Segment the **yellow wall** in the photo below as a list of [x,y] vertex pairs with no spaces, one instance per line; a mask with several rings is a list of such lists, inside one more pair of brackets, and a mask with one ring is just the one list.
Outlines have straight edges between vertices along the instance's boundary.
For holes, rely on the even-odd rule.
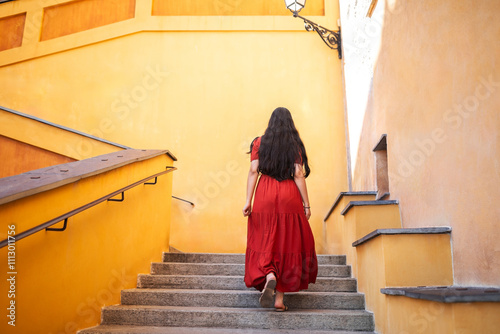
[[357,261],[357,248],[352,246],[353,242],[357,241],[372,232],[378,229],[401,228],[400,214],[398,205],[392,204],[390,205],[380,205],[358,206],[353,206],[344,216],[342,223],[342,241],[341,254],[346,254],[347,263],[352,266],[352,273],[353,277],[359,277]]
[[[246,220],[242,217],[249,157],[245,154],[253,137],[263,134],[271,112],[280,105],[290,109],[307,148],[312,170],[308,183],[313,215],[310,222],[316,237],[317,251],[323,252],[322,220],[337,193],[347,190],[347,171],[340,63],[336,51],[328,49],[316,34],[305,31],[301,20],[288,16],[151,16],[152,0],[136,0],[136,18],[41,42],[26,35],[23,40],[23,46],[0,53],[0,97],[5,106],[132,147],[167,147],[179,157],[178,171],[174,185],[174,195],[195,202],[195,208],[177,200],[174,204],[171,245],[183,251],[228,252],[243,252],[246,245]],[[41,11],[35,0],[0,6],[0,15],[9,15],[28,10],[26,33],[41,28]],[[338,8],[335,2],[324,2],[325,16],[311,16],[313,20],[329,28],[337,29]],[[68,1],[46,0],[46,7]]]
[[387,333],[427,333],[431,334],[454,333],[466,334],[483,333],[497,333],[500,326],[500,319],[498,315],[500,312],[500,303],[479,302],[471,303],[451,303],[451,304],[393,296],[386,296],[389,313],[393,314],[388,325]]
[[[153,0],[153,15],[166,15],[170,16],[185,15],[190,16],[194,15],[198,16],[225,15],[240,15],[244,16],[255,15],[280,15],[289,16],[290,14],[283,1],[277,0],[219,0],[215,1],[199,0]],[[301,11],[301,15],[324,15],[324,0],[309,0],[306,7]]]
[[[374,312],[375,318],[376,331],[380,333],[400,333],[391,329],[389,324],[405,321],[403,326],[398,329],[409,328],[407,315],[404,319],[388,305],[388,297],[380,292],[380,288],[395,287],[432,286],[447,286],[453,284],[453,272],[451,256],[450,234],[402,234],[398,235],[383,235],[375,237],[356,247],[357,261],[358,285],[359,292],[365,293],[367,310]],[[415,304],[407,311],[410,315],[416,312]],[[447,319],[446,322],[450,322],[454,319]],[[449,333],[445,331],[441,333]]]
[[[11,301],[15,301],[16,328],[7,324],[5,312],[3,320],[0,324],[0,332],[33,334],[46,333],[74,333],[78,329],[86,328],[99,323],[101,306],[119,303],[121,289],[135,287],[138,273],[148,273],[151,262],[161,261],[162,252],[167,251],[169,246],[169,228],[170,222],[172,173],[158,177],[157,185],[140,185],[125,192],[125,202],[104,202],[70,218],[65,232],[41,231],[15,243],[15,284],[15,296],[8,297],[9,286],[4,278],[0,283],[0,304],[5,311]],[[16,234],[61,215],[137,181],[165,170],[165,165],[172,165],[173,160],[164,154],[144,161],[137,162],[44,192],[0,205],[1,241],[7,238],[8,225],[15,225]],[[0,261],[7,265],[8,247],[0,248]],[[63,227],[61,222],[52,227]],[[7,266],[3,265],[5,276]]]
[[[326,253],[333,254],[340,254],[344,255],[347,254],[346,246],[349,241],[344,239],[343,234],[344,234],[345,224],[344,225],[345,216],[340,214],[350,201],[367,201],[376,199],[374,194],[365,194],[361,195],[349,194],[347,195],[339,195],[341,196],[332,211],[328,217],[325,217],[324,226],[324,241],[327,246]],[[352,240],[349,245],[350,248],[353,241]]]
[[457,1],[397,1],[386,1],[382,20],[370,20],[371,33],[380,31],[380,51],[373,70],[373,81],[364,117],[359,148],[353,181],[354,190],[375,190],[375,169],[373,148],[382,134],[387,132],[388,148],[388,162],[391,198],[400,200],[403,227],[448,226],[453,227],[453,260],[455,284],[466,285],[500,285],[500,248],[498,244],[500,232],[496,223],[500,214],[500,207],[497,203],[500,196],[499,177],[500,150],[498,130],[500,126],[500,67],[498,66],[500,23],[496,16],[500,9],[500,2],[493,0],[457,4]]
[[[50,152],[56,155],[67,157],[76,160],[81,160],[96,156],[121,150],[127,147],[109,142],[102,141],[84,134],[75,132],[70,129],[64,129],[54,124],[49,124],[1,109],[0,110],[0,134],[12,140]],[[100,129],[107,130],[112,124],[110,120],[103,118],[99,124],[99,128],[95,129],[90,134],[96,136],[101,136],[102,132]],[[12,164],[8,160],[7,165]],[[20,163],[18,162],[11,162],[14,164]]]

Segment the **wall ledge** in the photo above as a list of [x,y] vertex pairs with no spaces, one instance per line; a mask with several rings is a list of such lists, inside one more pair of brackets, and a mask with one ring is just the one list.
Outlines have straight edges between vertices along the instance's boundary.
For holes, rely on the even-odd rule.
[[379,140],[379,141],[373,149],[372,151],[374,152],[383,150],[387,150],[387,134],[383,134]]
[[0,205],[56,188],[78,181],[85,178],[104,173],[111,170],[136,162],[147,160],[165,154],[172,157],[168,150],[141,150],[130,149],[106,154],[84,160],[57,165],[35,170],[21,174],[3,178],[0,178]]
[[77,130],[48,121],[34,116],[4,107],[0,106],[0,110],[22,117],[36,121],[53,127],[70,132],[95,140],[114,146],[124,149],[130,149],[130,147],[109,141],[105,139],[94,136]]
[[458,303],[481,302],[500,302],[500,288],[469,287],[453,286],[436,286],[434,287],[416,287],[394,288],[383,288],[379,291],[383,294],[394,296],[402,296],[410,298],[427,300],[444,303]]
[[371,195],[375,196],[377,195],[377,191],[359,191],[355,192],[340,192],[324,219],[325,222],[330,216],[338,205],[343,197],[346,196],[354,196]]
[[442,234],[451,233],[452,229],[451,227],[423,227],[421,228],[412,228],[390,229],[378,229],[368,234],[364,237],[352,243],[352,247],[356,247],[378,236],[383,235],[392,235],[415,234]]
[[370,206],[391,205],[397,205],[400,203],[396,200],[375,200],[373,201],[353,201],[348,204],[341,213],[341,215],[345,215],[352,207],[359,206]]

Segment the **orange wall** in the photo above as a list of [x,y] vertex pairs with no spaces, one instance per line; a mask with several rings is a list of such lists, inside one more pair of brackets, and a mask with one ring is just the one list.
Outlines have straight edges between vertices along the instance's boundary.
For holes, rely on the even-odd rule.
[[2,18],[0,20],[0,51],[6,50],[12,48],[18,47],[22,45],[22,43],[26,14],[20,14]]
[[129,19],[134,17],[135,9],[135,0],[82,0],[67,3],[46,8],[43,23],[41,39],[42,41],[78,32]]
[[74,159],[55,153],[0,135],[0,161],[3,161],[0,165],[0,178],[15,175],[37,169],[59,164],[75,161]]
[[359,149],[353,180],[355,190],[375,189],[373,148],[382,134],[388,133],[388,162],[391,198],[400,200],[403,227],[452,226],[454,283],[461,285],[500,285],[500,230],[498,226],[500,190],[500,140],[499,136],[500,122],[500,67],[498,63],[500,52],[500,21],[497,16],[500,11],[500,2],[495,0],[467,2],[425,0],[421,1],[387,1],[382,23],[371,21],[381,29],[381,44],[373,75],[373,84],[364,117]]

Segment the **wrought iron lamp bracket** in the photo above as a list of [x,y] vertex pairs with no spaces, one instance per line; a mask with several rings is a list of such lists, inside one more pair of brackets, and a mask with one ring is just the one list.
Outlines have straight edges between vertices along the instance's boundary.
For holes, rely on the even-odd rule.
[[308,31],[316,31],[318,34],[329,48],[337,50],[339,59],[342,59],[341,40],[341,34],[340,27],[338,31],[333,31],[323,27],[299,15],[298,16],[298,12],[293,12],[293,16],[300,18],[304,21],[305,29]]

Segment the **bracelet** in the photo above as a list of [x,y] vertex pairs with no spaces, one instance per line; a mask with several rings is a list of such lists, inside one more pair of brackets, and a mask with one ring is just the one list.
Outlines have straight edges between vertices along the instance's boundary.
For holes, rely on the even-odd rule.
[[304,209],[310,209],[310,207],[304,207]]

